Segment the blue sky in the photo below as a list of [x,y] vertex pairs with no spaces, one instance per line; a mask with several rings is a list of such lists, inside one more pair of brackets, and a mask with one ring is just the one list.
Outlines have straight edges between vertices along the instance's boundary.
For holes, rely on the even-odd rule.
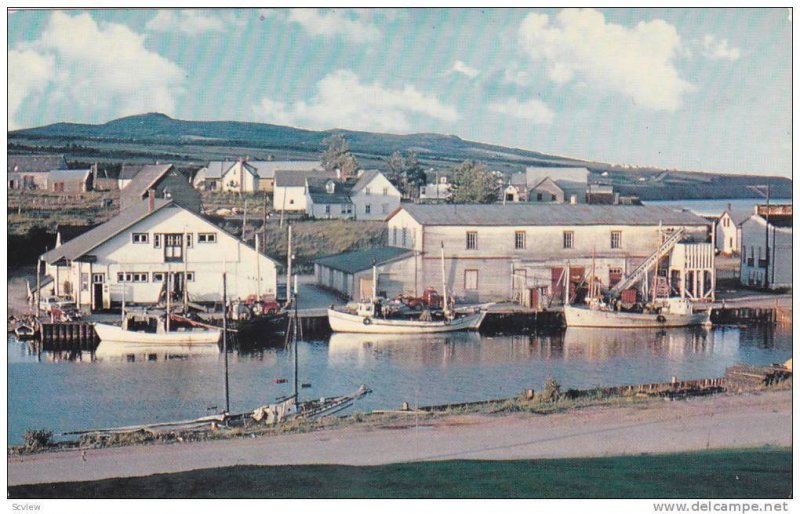
[[13,129],[64,121],[99,123],[130,114],[158,111],[180,119],[257,121],[314,129],[340,128],[393,133],[438,132],[478,141],[609,162],[694,170],[791,176],[791,20],[787,9],[443,9],[318,9],[17,11],[8,17],[9,127]]

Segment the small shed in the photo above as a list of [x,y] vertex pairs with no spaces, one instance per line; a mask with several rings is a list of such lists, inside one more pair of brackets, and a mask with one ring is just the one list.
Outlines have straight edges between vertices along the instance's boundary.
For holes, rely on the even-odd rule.
[[91,168],[80,170],[69,170],[63,169],[50,171],[47,176],[47,190],[59,193],[79,193],[93,190],[93,171]]
[[333,291],[350,300],[355,300],[371,297],[373,289],[373,275],[372,268],[374,263],[378,276],[377,292],[379,296],[390,298],[405,293],[413,293],[412,289],[406,292],[405,288],[409,276],[414,276],[414,252],[408,249],[395,247],[380,247],[370,249],[339,254],[321,258],[314,260],[315,279],[318,286]]

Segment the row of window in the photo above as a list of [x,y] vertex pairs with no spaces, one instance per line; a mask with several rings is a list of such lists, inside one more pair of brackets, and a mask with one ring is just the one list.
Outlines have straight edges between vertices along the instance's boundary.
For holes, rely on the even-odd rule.
[[[150,273],[144,272],[117,272],[117,283],[146,283],[148,282],[159,283],[165,282],[166,272],[154,272]],[[194,272],[186,272],[186,281],[194,281]],[[181,271],[178,275],[184,275]]]
[[[475,231],[466,231],[466,249],[471,250],[478,249],[478,233]],[[515,231],[514,236],[514,249],[525,249],[527,244],[525,231]],[[622,247],[622,235],[621,231],[611,231],[610,236],[610,249],[618,249]],[[574,231],[564,231],[562,238],[563,249],[569,249],[574,248]]]
[[[352,210],[353,206],[350,204],[341,204],[340,209],[340,214],[352,214]],[[383,203],[385,204],[381,204],[381,214],[389,214],[389,204]],[[371,214],[371,204],[365,204],[364,209],[364,214]],[[325,214],[331,214],[331,205],[327,204],[325,206]]]
[[[182,246],[184,234],[165,234],[155,233],[153,236],[153,248],[162,248],[162,237],[166,246]],[[197,239],[198,243],[217,243],[217,234],[212,232],[210,233],[197,233]],[[132,233],[132,243],[137,244],[149,244],[150,240],[150,233]],[[193,247],[193,234],[187,232],[186,237],[186,246],[189,248]]]
[[413,239],[409,241],[408,229],[405,226],[398,230],[398,227],[393,227],[392,234],[392,245],[394,246],[407,247],[409,242],[413,243]]
[[[366,187],[365,190],[365,195],[369,196],[370,194],[371,196],[371,189],[370,187]],[[384,187],[382,193],[383,196],[388,196],[388,187]]]

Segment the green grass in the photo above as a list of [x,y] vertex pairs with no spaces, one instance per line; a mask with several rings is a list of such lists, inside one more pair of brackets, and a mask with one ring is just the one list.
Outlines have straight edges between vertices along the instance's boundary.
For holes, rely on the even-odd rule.
[[707,451],[675,454],[573,459],[500,461],[479,461],[461,460],[370,466],[315,465],[307,466],[240,466],[134,478],[10,487],[9,498],[357,498],[742,498],[790,498],[792,493],[792,449],[767,447],[756,449]]

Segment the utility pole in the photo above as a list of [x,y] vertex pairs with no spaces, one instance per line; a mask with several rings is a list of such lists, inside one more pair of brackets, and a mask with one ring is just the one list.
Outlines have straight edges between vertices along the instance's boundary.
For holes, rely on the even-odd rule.
[[225,375],[225,413],[230,412],[229,393],[229,376],[228,363],[227,340],[227,285],[226,274],[223,270],[223,318],[222,322],[223,332],[222,336],[223,344],[224,363]]
[[[752,186],[748,187],[752,190],[757,192],[766,198],[766,211],[764,216],[766,224],[765,229],[765,264],[764,271],[763,286],[765,289],[769,287],[769,270],[770,252],[769,237],[770,203],[770,186],[768,182],[766,185]],[[761,189],[762,187],[766,189],[766,194],[763,193]]]

